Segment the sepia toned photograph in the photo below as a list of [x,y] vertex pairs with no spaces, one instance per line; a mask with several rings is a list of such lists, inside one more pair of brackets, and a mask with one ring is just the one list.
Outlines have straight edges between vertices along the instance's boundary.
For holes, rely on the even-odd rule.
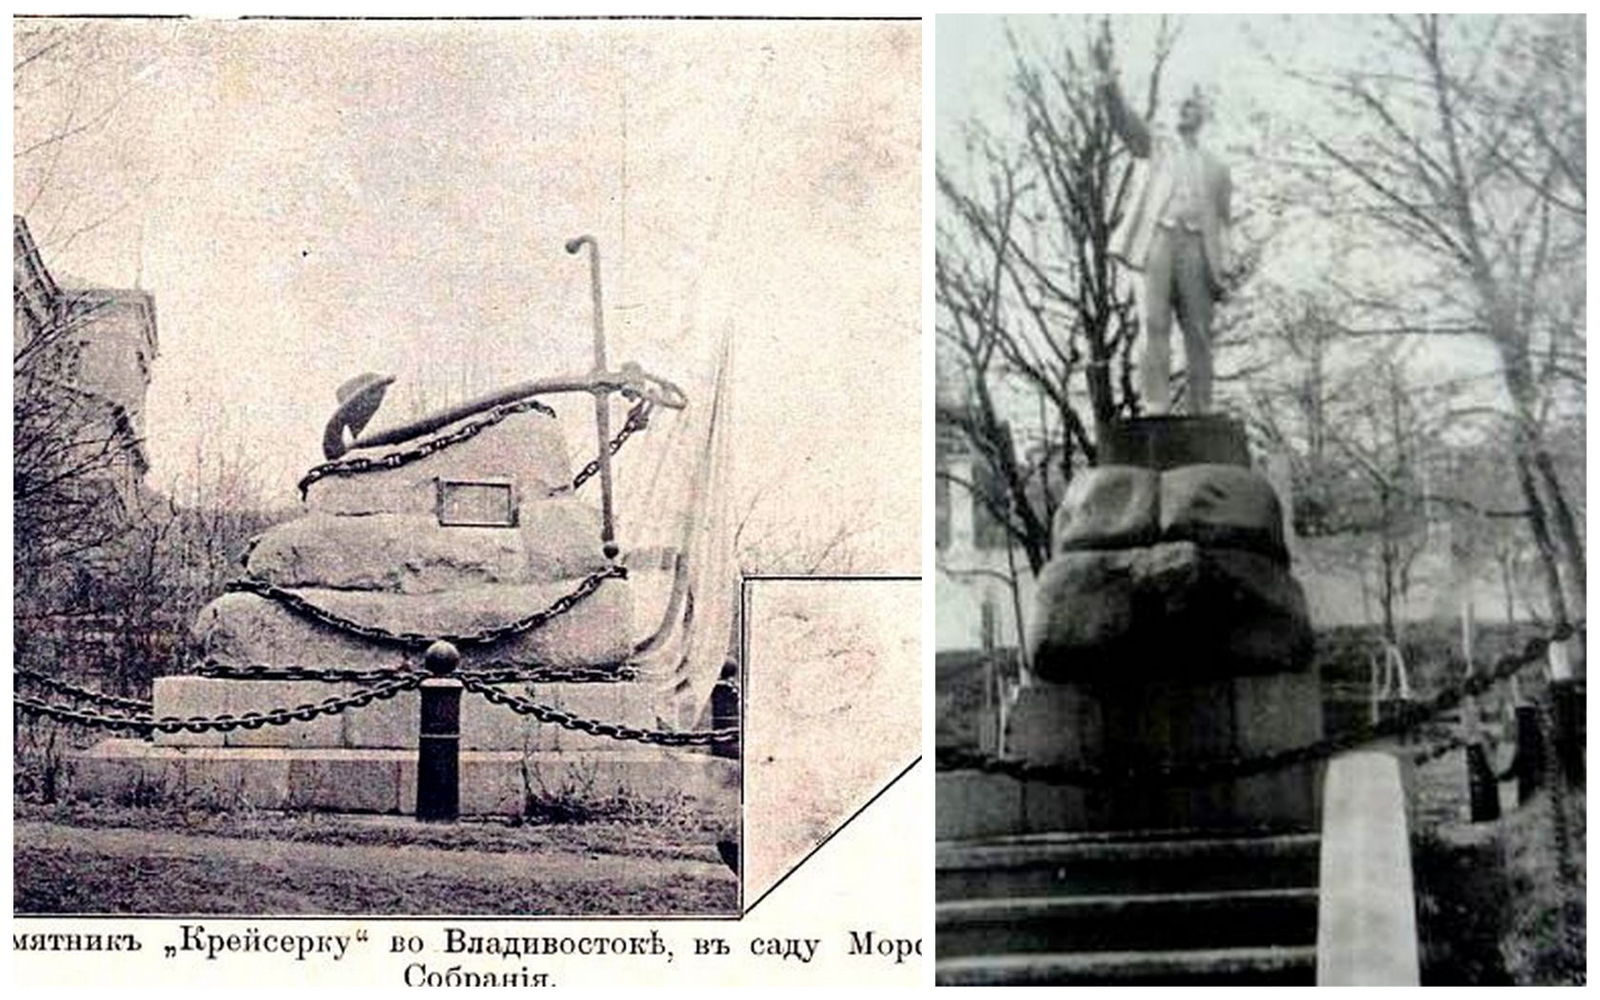
[[[738,917],[914,760],[921,744],[917,637],[800,605],[743,621],[745,578],[914,578],[921,564],[921,26],[897,21],[375,20],[27,17],[14,20],[14,915]],[[806,699],[772,700],[805,677],[839,712],[869,712],[884,751],[862,759],[805,757],[794,741]],[[760,769],[759,812],[747,812],[745,747],[780,746],[784,763]],[[866,596],[913,629],[918,609],[904,587],[849,590]],[[762,693],[765,733],[745,732],[749,692]]]
[[936,982],[946,985],[1553,985],[1585,982],[1586,19],[1581,15],[971,16],[935,19],[935,413]]

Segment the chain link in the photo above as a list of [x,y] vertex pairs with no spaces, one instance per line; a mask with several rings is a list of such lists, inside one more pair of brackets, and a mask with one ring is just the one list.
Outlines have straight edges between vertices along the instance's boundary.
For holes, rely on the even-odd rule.
[[391,452],[378,458],[359,456],[325,463],[312,467],[298,483],[301,496],[305,498],[310,485],[327,476],[350,476],[381,469],[394,469],[429,456],[443,449],[474,437],[485,429],[501,422],[514,414],[531,411],[555,418],[555,410],[533,397],[495,407],[482,416],[464,424],[451,433],[426,439],[421,444],[408,449]]
[[556,600],[547,608],[511,622],[465,635],[448,635],[390,631],[379,626],[358,623],[319,606],[292,591],[250,578],[233,581],[226,585],[226,591],[251,593],[274,601],[302,617],[379,644],[422,649],[442,639],[458,646],[491,645],[514,635],[535,629],[564,614],[595,592],[604,581],[612,578],[625,579],[628,571],[622,565],[613,564],[589,575],[572,591]]
[[194,668],[194,674],[204,678],[251,681],[311,681],[329,683],[380,683],[414,675],[425,676],[421,671],[396,668],[355,669],[347,668],[257,664],[234,666],[209,661]]
[[740,730],[736,728],[680,732],[644,729],[580,717],[560,709],[539,704],[498,689],[476,678],[462,677],[464,688],[519,714],[532,716],[538,721],[593,735],[621,741],[630,741],[669,747],[704,746],[736,743],[740,737]]
[[[237,666],[208,662],[195,668],[196,675],[209,678],[248,681],[310,681],[330,683],[375,683],[412,676],[428,676],[417,671],[399,668],[357,669],[287,665],[252,664]],[[612,683],[637,680],[637,670],[626,664],[563,667],[520,665],[512,661],[492,660],[483,663],[474,669],[457,671],[453,676],[474,678],[490,684],[517,683]]]
[[[640,398],[631,408],[622,427],[608,444],[608,454],[615,457],[625,442],[635,433],[648,427],[649,417],[655,403],[647,398]],[[573,479],[569,490],[574,492],[599,471],[602,459],[597,457],[585,465]],[[561,488],[557,493],[566,492],[566,488]]]
[[1101,788],[1140,784],[1173,787],[1201,785],[1221,780],[1252,776],[1325,759],[1368,743],[1400,736],[1459,704],[1464,698],[1481,693],[1543,658],[1551,644],[1563,641],[1584,628],[1581,622],[1558,627],[1550,636],[1529,640],[1522,651],[1502,657],[1488,670],[1423,701],[1407,703],[1386,721],[1353,729],[1313,743],[1250,757],[1209,760],[1112,765],[1074,764],[1035,764],[959,747],[940,749],[936,755],[937,770],[978,770],[1046,784]]
[[505,661],[489,661],[474,669],[457,671],[454,676],[465,680],[469,678],[487,684],[609,683],[632,682],[638,678],[637,670],[630,664],[561,667],[549,666],[526,667]]
[[180,732],[203,733],[214,731],[225,733],[241,728],[251,730],[297,722],[311,722],[321,715],[333,716],[352,708],[362,708],[375,701],[389,699],[420,684],[425,674],[408,675],[348,694],[326,698],[316,703],[303,703],[292,708],[278,708],[265,712],[250,711],[235,715],[227,713],[212,717],[193,716],[185,718],[166,716],[154,718],[147,714],[131,716],[114,716],[80,710],[20,695],[14,699],[16,709],[30,716],[43,716],[60,721],[106,729],[131,731],[146,735],[153,732],[176,733]]
[[80,700],[86,700],[106,707],[135,712],[150,712],[153,706],[150,701],[125,698],[109,695],[65,682],[31,669],[17,667],[13,669],[14,677]]

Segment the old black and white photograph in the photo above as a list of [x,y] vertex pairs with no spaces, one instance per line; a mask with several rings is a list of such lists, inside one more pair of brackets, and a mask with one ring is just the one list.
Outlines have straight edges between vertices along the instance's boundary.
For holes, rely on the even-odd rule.
[[[24,17],[14,20],[14,895],[15,916],[738,917],[787,877],[921,753],[921,26],[908,21],[384,20]],[[806,738],[808,709],[857,738],[827,755]],[[831,590],[745,592],[753,578],[833,581]]]
[[935,568],[936,982],[948,985],[1553,985],[1585,982],[1586,19],[1581,15],[1192,15],[937,16],[934,79]]

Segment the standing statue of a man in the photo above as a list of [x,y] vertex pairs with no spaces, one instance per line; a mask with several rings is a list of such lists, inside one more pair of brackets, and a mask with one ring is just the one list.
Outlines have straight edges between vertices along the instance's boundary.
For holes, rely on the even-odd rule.
[[1211,410],[1213,373],[1211,336],[1214,305],[1225,295],[1225,277],[1229,272],[1229,243],[1231,180],[1227,167],[1197,141],[1208,110],[1197,88],[1179,107],[1176,136],[1156,133],[1128,105],[1116,81],[1109,39],[1101,38],[1092,48],[1093,62],[1100,75],[1100,91],[1112,125],[1134,156],[1149,160],[1148,175],[1128,217],[1119,251],[1134,267],[1143,269],[1146,344],[1141,366],[1141,386],[1147,411],[1161,415],[1171,410],[1171,325],[1175,313],[1184,335],[1187,376],[1187,413],[1200,414]]

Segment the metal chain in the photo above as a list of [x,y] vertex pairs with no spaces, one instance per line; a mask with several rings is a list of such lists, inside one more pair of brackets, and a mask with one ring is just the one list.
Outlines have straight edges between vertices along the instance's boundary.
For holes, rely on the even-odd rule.
[[644,729],[580,717],[566,711],[539,704],[498,689],[475,678],[462,677],[464,688],[519,714],[532,716],[538,721],[589,734],[621,741],[630,741],[669,747],[700,746],[735,743],[740,739],[740,730],[736,728],[680,732]]
[[[637,431],[647,428],[650,413],[654,406],[654,402],[647,398],[641,398],[631,408],[622,427],[608,444],[608,454],[614,456],[619,452],[623,444]],[[601,459],[597,457],[585,465],[573,479],[570,490],[575,491],[600,470]],[[567,492],[565,487],[555,492]]]
[[241,666],[222,664],[209,661],[194,668],[194,674],[204,678],[250,681],[312,681],[328,683],[380,683],[414,675],[427,676],[420,671],[394,668],[359,669],[289,665],[252,664]]
[[530,398],[498,406],[488,411],[481,417],[464,424],[451,433],[426,439],[423,443],[412,448],[388,453],[380,458],[361,456],[324,463],[311,468],[297,485],[304,500],[310,485],[327,476],[349,476],[376,470],[391,469],[425,458],[445,448],[472,438],[485,429],[496,424],[517,413],[535,411],[555,419],[555,410],[534,398]]
[[250,578],[233,581],[226,585],[226,591],[251,593],[274,601],[300,616],[365,639],[374,643],[412,648],[424,648],[441,639],[456,645],[491,645],[511,636],[535,629],[564,614],[597,590],[606,579],[627,577],[627,569],[615,563],[589,575],[571,592],[559,598],[545,609],[508,623],[465,635],[429,634],[414,632],[394,632],[379,626],[358,623],[319,606],[294,592]]
[[85,700],[108,707],[137,712],[150,712],[153,706],[150,701],[117,697],[64,682],[45,674],[26,668],[17,667],[13,669],[14,677],[74,698]]
[[507,661],[490,661],[474,669],[457,671],[454,676],[464,680],[469,678],[487,684],[609,683],[632,682],[638,678],[637,670],[629,664],[559,667],[549,666],[523,667]]
[[1541,659],[1552,643],[1563,641],[1583,628],[1582,622],[1560,626],[1549,636],[1529,641],[1521,652],[1501,657],[1492,668],[1426,700],[1404,705],[1395,715],[1376,724],[1359,727],[1313,743],[1251,757],[1194,761],[1111,765],[1071,764],[1035,764],[963,748],[943,748],[936,753],[937,770],[978,770],[1046,784],[1101,788],[1140,784],[1174,787],[1201,785],[1216,781],[1261,774],[1324,759],[1367,743],[1399,736],[1457,705],[1463,698],[1480,693]]
[[335,715],[352,708],[362,708],[374,701],[389,699],[402,692],[417,687],[425,677],[422,673],[402,677],[345,695],[330,697],[316,703],[303,703],[293,708],[279,708],[264,712],[249,711],[236,715],[226,713],[212,717],[193,716],[185,718],[170,716],[154,718],[148,715],[128,716],[110,716],[53,704],[25,696],[14,698],[15,709],[31,716],[44,716],[60,721],[116,730],[125,730],[147,735],[154,731],[169,733],[187,732],[202,733],[213,731],[226,733],[238,729],[255,730],[267,725],[278,726],[297,721],[311,722],[321,715]]
[[14,709],[31,717],[44,717],[59,721],[118,731],[129,731],[147,736],[152,728],[152,719],[147,715],[108,715],[64,705],[51,704],[40,699],[18,694],[14,696]]
[[[195,673],[202,677],[233,680],[310,681],[330,683],[371,683],[397,679],[413,675],[426,676],[420,672],[395,668],[383,668],[366,670],[285,665],[254,664],[237,666],[208,662],[195,668]],[[507,660],[491,660],[471,670],[458,671],[454,676],[475,678],[491,684],[514,683],[610,683],[632,681],[637,678],[637,671],[630,665],[552,667],[548,666],[526,667]]]

